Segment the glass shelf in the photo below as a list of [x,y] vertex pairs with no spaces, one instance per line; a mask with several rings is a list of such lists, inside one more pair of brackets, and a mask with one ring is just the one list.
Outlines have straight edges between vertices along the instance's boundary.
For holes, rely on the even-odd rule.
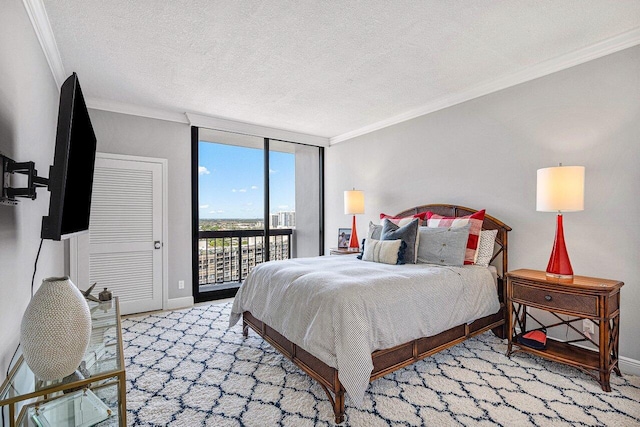
[[122,420],[119,414],[126,414],[126,404],[125,400],[126,386],[118,298],[113,300],[105,303],[88,302],[92,320],[92,330],[89,344],[79,371],[89,375],[86,379],[82,376],[73,378],[69,377],[52,381],[43,381],[37,378],[24,361],[20,347],[8,376],[0,389],[0,405],[5,412],[9,406],[10,426],[77,426],[126,424],[126,416]]

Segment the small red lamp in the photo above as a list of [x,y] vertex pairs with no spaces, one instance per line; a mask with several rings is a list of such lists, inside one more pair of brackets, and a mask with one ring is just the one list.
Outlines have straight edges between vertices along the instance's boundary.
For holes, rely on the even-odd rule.
[[552,251],[546,271],[547,277],[569,280],[573,278],[573,272],[564,240],[562,212],[580,211],[584,210],[584,182],[585,168],[581,166],[565,166],[537,169],[537,211],[550,212],[558,212],[557,219],[556,233]]
[[353,215],[351,234],[349,244],[349,250],[359,251],[359,243],[356,230],[356,219],[355,214],[364,214],[364,194],[362,190],[350,190],[344,191],[344,213],[348,215]]

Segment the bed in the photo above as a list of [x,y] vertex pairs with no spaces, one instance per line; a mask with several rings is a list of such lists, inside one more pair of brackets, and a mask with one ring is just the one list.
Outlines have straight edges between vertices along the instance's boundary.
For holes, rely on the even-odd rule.
[[[262,264],[254,269],[238,292],[231,314],[230,326],[242,318],[244,336],[252,329],[320,384],[332,404],[336,423],[344,422],[345,392],[358,404],[370,382],[476,335],[491,330],[501,338],[505,338],[505,274],[508,264],[507,235],[511,228],[490,215],[485,215],[482,230],[497,230],[490,268],[475,266],[453,267],[425,265],[389,266],[357,260],[355,256],[335,256],[297,259]],[[475,214],[476,210],[454,205],[424,205],[401,212],[397,217],[409,217],[427,211],[450,217],[459,217]]]

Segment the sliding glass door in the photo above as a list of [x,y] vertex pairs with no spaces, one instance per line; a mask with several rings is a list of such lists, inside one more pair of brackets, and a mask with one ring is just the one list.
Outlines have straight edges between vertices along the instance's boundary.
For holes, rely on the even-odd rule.
[[254,266],[269,260],[277,260],[300,256],[312,256],[321,254],[322,206],[322,148],[252,136],[193,127],[192,132],[193,260],[194,299],[200,301],[233,296],[241,283]]

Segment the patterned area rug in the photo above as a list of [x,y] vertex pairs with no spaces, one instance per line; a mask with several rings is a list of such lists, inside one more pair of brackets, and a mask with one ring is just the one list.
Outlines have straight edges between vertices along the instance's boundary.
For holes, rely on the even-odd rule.
[[[123,322],[127,378],[128,425],[223,426],[334,426],[332,409],[321,387],[254,333],[243,339],[240,324],[227,330],[231,303],[126,318]],[[393,425],[416,426],[627,426],[640,425],[640,377],[612,375],[612,393],[604,393],[592,378],[576,369],[523,354],[505,357],[506,344],[491,333],[486,333],[373,382],[369,388],[362,408],[355,407],[347,396],[345,426],[382,426]]]

